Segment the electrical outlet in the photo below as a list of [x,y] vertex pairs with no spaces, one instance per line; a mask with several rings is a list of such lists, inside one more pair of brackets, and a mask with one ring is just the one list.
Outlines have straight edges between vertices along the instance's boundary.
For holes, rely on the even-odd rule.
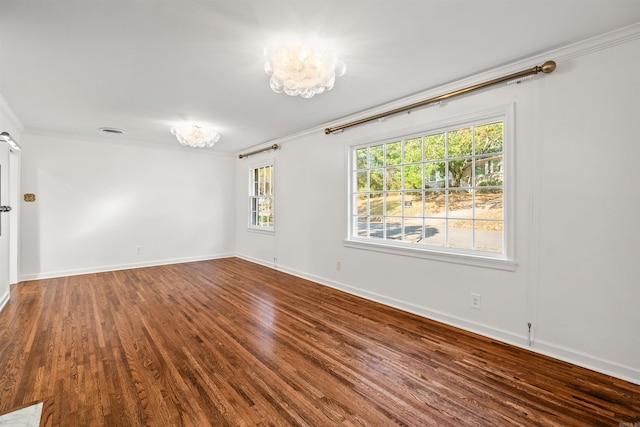
[[134,253],[138,254],[141,254],[142,252],[142,247],[143,246],[140,245],[136,246],[135,250],[136,252]]
[[470,294],[471,298],[471,308],[473,308],[479,310],[481,309],[481,295],[476,293],[472,293]]
[[340,271],[342,266],[341,261],[336,261],[336,270]]

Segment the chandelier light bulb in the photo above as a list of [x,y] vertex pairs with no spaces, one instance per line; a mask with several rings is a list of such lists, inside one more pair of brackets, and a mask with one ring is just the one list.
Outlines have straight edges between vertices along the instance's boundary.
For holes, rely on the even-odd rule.
[[171,133],[176,136],[179,143],[186,146],[200,148],[213,147],[220,137],[219,133],[210,128],[194,124],[191,125],[179,126],[171,128]]
[[275,47],[266,47],[265,52],[265,71],[270,77],[270,88],[277,93],[285,93],[291,96],[300,96],[304,98],[310,98],[327,90],[332,89],[335,83],[335,78],[344,75],[346,71],[346,64],[338,59],[332,51],[319,48],[310,44],[298,43],[300,44],[282,45]]

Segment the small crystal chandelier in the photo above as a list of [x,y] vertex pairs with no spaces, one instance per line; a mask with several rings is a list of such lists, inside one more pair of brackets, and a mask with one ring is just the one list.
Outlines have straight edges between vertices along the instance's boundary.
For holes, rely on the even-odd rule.
[[265,72],[271,76],[270,87],[276,93],[285,93],[291,96],[300,96],[304,98],[310,98],[333,88],[336,78],[344,75],[346,68],[345,62],[339,60],[332,51],[318,48],[309,44],[300,43],[265,48]]
[[219,140],[220,134],[212,129],[194,124],[189,125],[174,127],[171,129],[171,133],[176,136],[179,143],[186,146],[201,148],[209,147],[213,147],[215,143]]

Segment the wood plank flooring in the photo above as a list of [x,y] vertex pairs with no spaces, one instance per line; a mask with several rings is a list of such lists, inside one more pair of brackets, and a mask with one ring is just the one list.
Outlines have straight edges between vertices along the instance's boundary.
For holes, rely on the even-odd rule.
[[640,386],[602,375],[336,291],[277,271],[234,258],[28,282],[12,287],[11,300],[0,315],[0,414],[40,401],[44,402],[42,426],[390,426],[619,426],[640,423]]

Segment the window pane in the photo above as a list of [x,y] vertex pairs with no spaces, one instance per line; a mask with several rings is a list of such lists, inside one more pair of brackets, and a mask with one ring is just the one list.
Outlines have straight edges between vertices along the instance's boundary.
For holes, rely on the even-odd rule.
[[471,128],[465,128],[448,132],[448,158],[467,156],[473,155],[472,137]]
[[462,249],[473,249],[473,234],[472,221],[456,220],[450,220],[448,223],[448,247]]
[[382,191],[384,187],[383,186],[384,178],[383,169],[376,169],[370,171],[370,190],[373,191]]
[[425,218],[425,237],[422,241],[425,245],[444,247],[446,243],[446,219],[430,218]]
[[383,225],[384,227],[383,217],[379,216],[369,217],[369,237],[379,238],[383,238]]
[[357,189],[358,192],[364,192],[369,191],[368,180],[367,181],[368,172],[364,171],[356,173]]
[[357,235],[360,237],[367,237],[368,235],[367,226],[368,222],[368,218],[365,216],[358,216],[360,217],[356,217],[356,225]]
[[387,217],[386,222],[386,235],[388,239],[398,240],[402,240],[402,219],[397,217]]
[[401,189],[402,183],[401,167],[391,167],[386,169],[386,190],[397,190]]
[[357,213],[360,214],[366,214],[368,211],[368,194],[358,194],[357,196],[356,194],[356,199]]
[[384,214],[383,207],[384,209],[383,202],[383,197],[382,193],[377,193],[375,194],[371,194],[370,199],[370,205],[369,210],[371,215],[382,215]]
[[445,158],[445,133],[431,135],[424,137],[425,149],[425,160],[439,160]]
[[494,123],[475,127],[476,136],[475,139],[475,151],[476,155],[480,154],[502,152],[503,150],[503,123],[501,122]]
[[500,221],[475,221],[475,250],[486,252],[503,253],[503,223]]
[[432,163],[427,163],[424,165],[425,177],[425,188],[443,188],[445,185],[445,178],[446,162],[434,162]]
[[272,206],[272,199],[268,197],[260,197],[258,200],[258,225],[263,226],[271,226],[273,220],[271,208]]
[[367,148],[356,149],[356,169],[363,169],[367,168]]
[[503,189],[477,189],[475,193],[475,200],[476,218],[480,219],[504,220],[503,207]]
[[404,164],[422,162],[422,138],[415,138],[406,141],[404,145]]
[[404,189],[422,189],[422,165],[412,165],[410,166],[406,166],[403,168],[404,172]]
[[444,191],[429,191],[425,193],[425,216],[440,216],[444,217],[446,213],[446,199]]
[[386,204],[386,216],[402,216],[402,193],[398,192],[390,192],[385,194]]
[[369,148],[369,167],[374,168],[383,166],[384,157],[383,150],[383,145],[378,145]]
[[386,144],[386,166],[393,165],[398,165],[402,163],[402,158],[401,141]]
[[493,156],[477,158],[475,164],[475,186],[499,186],[503,185],[503,171],[502,167],[503,163],[503,155],[495,155]]
[[423,213],[422,192],[406,192],[404,195],[404,216],[418,217],[422,217]]
[[423,218],[404,218],[404,230],[405,236],[404,240],[407,241],[417,243],[422,240],[423,230]]
[[472,202],[473,196],[472,192],[464,190],[461,191],[458,190],[449,192],[449,201],[448,205],[449,209],[448,218],[473,219],[473,213]]
[[257,198],[253,197],[251,198],[250,199],[250,213],[251,225],[257,225],[258,223],[258,205]]
[[471,183],[472,175],[472,158],[466,158],[464,159],[450,160],[447,162],[448,166],[448,170],[450,179],[449,184],[450,187],[470,187]]

